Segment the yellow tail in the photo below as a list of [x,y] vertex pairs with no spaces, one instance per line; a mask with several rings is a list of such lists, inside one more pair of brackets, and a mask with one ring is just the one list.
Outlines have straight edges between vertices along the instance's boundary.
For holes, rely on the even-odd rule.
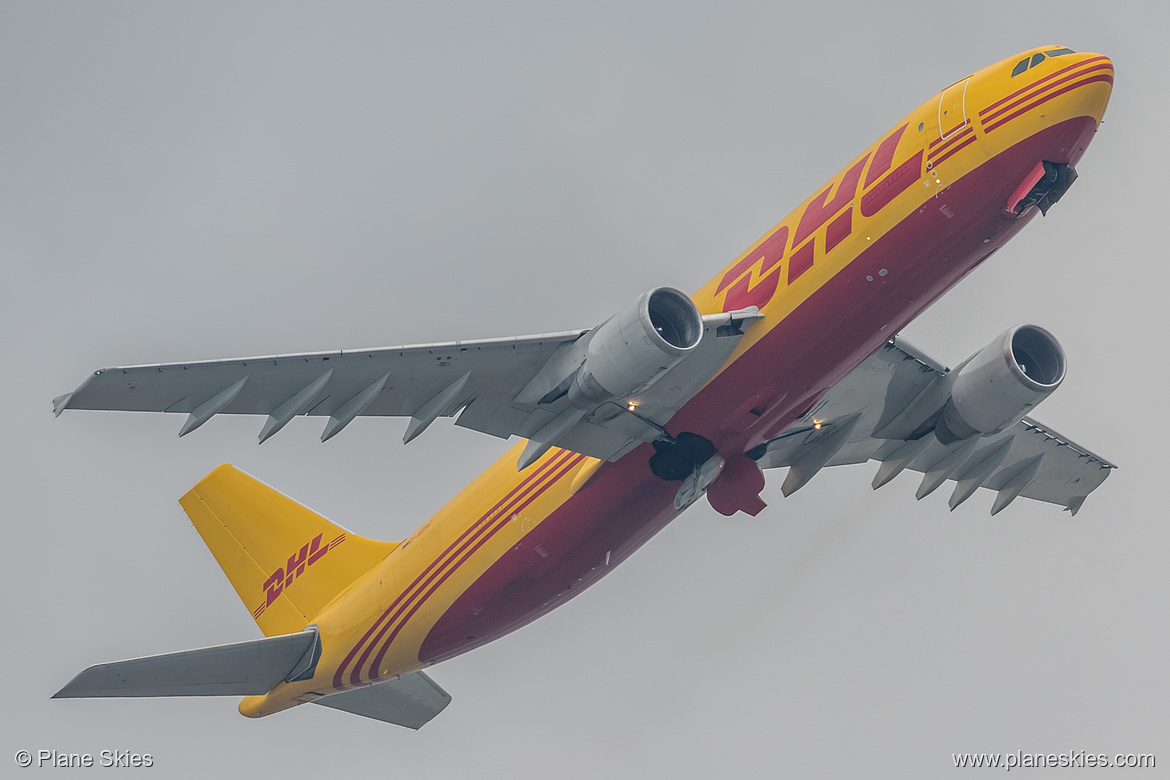
[[265,635],[270,636],[299,631],[311,622],[332,599],[389,554],[398,544],[371,540],[350,533],[227,463],[215,469],[179,500],[181,505]]

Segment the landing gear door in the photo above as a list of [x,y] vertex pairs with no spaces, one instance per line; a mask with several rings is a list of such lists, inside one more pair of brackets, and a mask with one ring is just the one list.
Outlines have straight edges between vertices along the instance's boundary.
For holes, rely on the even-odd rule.
[[966,108],[966,91],[970,76],[952,85],[942,92],[939,105],[938,116],[940,139],[946,139],[960,130],[968,123]]

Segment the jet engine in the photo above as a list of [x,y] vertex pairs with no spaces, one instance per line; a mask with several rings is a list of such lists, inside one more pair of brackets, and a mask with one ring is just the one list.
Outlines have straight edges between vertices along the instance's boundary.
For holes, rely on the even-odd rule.
[[1020,325],[1008,330],[958,368],[951,386],[950,396],[935,427],[936,436],[944,444],[973,437],[997,433],[1015,424],[1056,389],[1064,378],[1066,362],[1063,350],[1052,334],[1036,325]]
[[588,409],[608,400],[623,398],[649,387],[664,373],[693,351],[699,344],[703,335],[702,317],[694,303],[681,291],[668,287],[658,287],[643,294],[619,313],[601,325],[588,344],[584,360],[574,376],[568,391],[569,402],[578,409]]

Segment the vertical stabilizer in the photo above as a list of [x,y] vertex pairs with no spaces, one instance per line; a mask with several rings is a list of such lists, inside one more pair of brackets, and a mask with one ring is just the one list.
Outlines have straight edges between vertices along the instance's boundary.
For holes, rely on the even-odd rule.
[[227,463],[215,469],[179,500],[181,505],[265,635],[270,636],[300,631],[343,590],[385,558],[398,544],[371,540],[349,532]]

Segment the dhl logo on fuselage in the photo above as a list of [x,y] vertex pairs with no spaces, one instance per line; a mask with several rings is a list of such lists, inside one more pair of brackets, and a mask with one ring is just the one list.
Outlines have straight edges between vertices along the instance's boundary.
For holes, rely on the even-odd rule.
[[[853,233],[854,204],[860,187],[859,209],[863,218],[873,217],[923,176],[923,163],[929,171],[977,141],[976,116],[982,133],[991,133],[1060,96],[1095,82],[1113,83],[1112,61],[1100,55],[1059,69],[1025,85],[976,112],[963,110],[963,121],[942,131],[942,121],[928,146],[914,144],[914,151],[895,168],[893,158],[910,123],[903,123],[806,204],[798,219],[787,220],[723,274],[714,295],[726,294],[722,311],[732,311],[752,306],[762,308],[773,299],[780,285],[784,258],[788,254],[786,284],[790,285],[813,266],[814,260],[825,256]],[[973,76],[948,87],[965,86]],[[827,224],[820,244],[818,231]]]
[[[763,308],[773,297],[778,289],[786,253],[790,247],[794,248],[789,258],[786,284],[790,285],[813,266],[815,257],[829,253],[853,233],[853,205],[866,165],[872,160],[863,188],[866,192],[861,201],[861,212],[864,217],[874,216],[920,177],[923,153],[921,149],[891,171],[894,154],[908,125],[904,123],[882,141],[874,152],[868,152],[807,203],[793,231],[788,224],[781,225],[758,245],[747,253],[723,275],[715,291],[716,296],[727,291],[723,311],[732,311],[752,306]],[[817,251],[817,233],[827,224],[823,239],[823,250]]]

